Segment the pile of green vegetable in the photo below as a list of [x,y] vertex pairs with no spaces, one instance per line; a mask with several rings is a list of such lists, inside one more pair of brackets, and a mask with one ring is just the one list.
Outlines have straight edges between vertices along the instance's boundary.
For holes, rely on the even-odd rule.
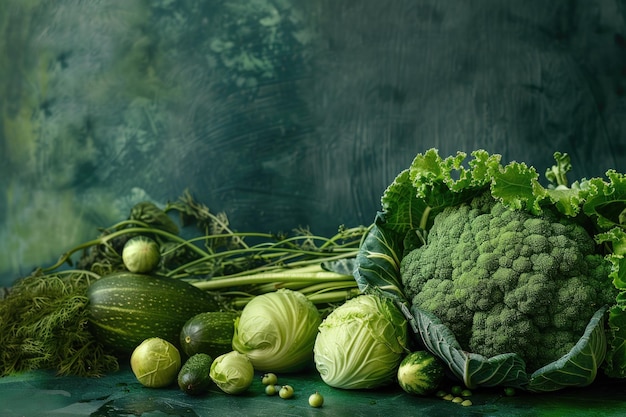
[[[570,157],[555,152],[555,165],[546,171],[544,187],[535,168],[514,161],[503,166],[499,155],[480,150],[442,158],[434,148],[417,156],[383,193],[381,210],[370,227],[340,228],[336,236],[324,238],[299,229],[294,235],[233,231],[225,215],[215,215],[187,194],[162,209],[147,201],[134,207],[128,219],[101,231],[100,236],[63,254],[57,264],[19,280],[0,303],[0,374],[54,367],[61,374],[100,375],[117,368],[119,359],[129,360],[139,382],[149,387],[177,386],[191,395],[206,393],[211,383],[230,395],[246,391],[256,371],[269,375],[315,369],[326,384],[339,389],[369,389],[395,384],[411,395],[432,395],[445,385],[469,389],[498,386],[540,392],[590,385],[600,373],[613,378],[626,378],[626,265],[626,176],[610,169],[605,178],[580,179],[569,184]],[[462,389],[442,396],[464,405],[472,404]],[[291,396],[294,387],[269,383],[266,391]],[[189,236],[190,223],[196,232]],[[317,396],[312,403],[322,405]]]
[[517,161],[503,166],[499,155],[480,150],[473,152],[469,161],[464,153],[442,158],[434,148],[416,157],[410,167],[399,174],[382,195],[382,210],[361,246],[355,276],[362,291],[377,287],[401,306],[419,343],[446,363],[450,371],[468,387],[505,385],[539,392],[590,384],[602,370],[608,377],[626,377],[626,322],[624,249],[626,242],[626,177],[611,169],[604,178],[580,179],[569,184],[566,178],[571,166],[568,154],[554,153],[556,164],[545,172],[546,186],[541,185],[537,170]]
[[[189,318],[203,312],[237,312],[260,295],[287,289],[294,290],[318,309],[320,316],[360,292],[351,273],[359,244],[367,229],[363,227],[349,228],[340,227],[336,235],[329,238],[314,235],[307,230],[299,229],[290,234],[284,233],[239,232],[232,230],[225,214],[215,214],[185,191],[180,199],[161,208],[150,202],[141,203],[132,208],[129,218],[102,230],[97,238],[80,244],[61,255],[57,263],[47,268],[39,268],[29,276],[17,280],[0,302],[0,376],[33,369],[54,369],[62,375],[98,376],[117,369],[118,359],[127,358],[140,343],[149,337],[159,336],[178,346],[181,329]],[[213,344],[205,340],[196,344]]]

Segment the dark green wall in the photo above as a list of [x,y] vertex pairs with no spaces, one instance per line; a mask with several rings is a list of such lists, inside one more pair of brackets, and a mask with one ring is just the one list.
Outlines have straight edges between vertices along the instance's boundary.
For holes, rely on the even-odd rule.
[[149,1],[5,0],[0,3],[0,284],[7,284],[35,266],[52,262],[64,250],[97,234],[96,228],[126,217],[130,206],[145,197],[161,203],[175,199],[187,188],[214,211],[225,211],[237,230],[283,231],[306,225],[319,234],[333,233],[339,225],[367,224],[373,220],[383,190],[417,153],[436,146],[442,155],[479,148],[503,154],[503,161],[516,160],[535,165],[541,173],[551,164],[554,150],[572,154],[573,177],[601,176],[609,168],[626,171],[626,1],[618,0],[501,1],[347,0],[171,0]]

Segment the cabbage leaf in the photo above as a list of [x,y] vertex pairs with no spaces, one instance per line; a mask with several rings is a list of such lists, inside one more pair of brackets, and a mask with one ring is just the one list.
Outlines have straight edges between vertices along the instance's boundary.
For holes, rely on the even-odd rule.
[[592,383],[595,379],[597,372],[605,358],[607,347],[606,333],[603,324],[608,305],[598,310],[591,319],[582,337],[569,352],[558,360],[537,370],[531,375],[527,389],[531,391],[539,392],[554,391],[568,386],[583,387]]
[[421,309],[413,307],[411,312],[416,324],[420,341],[429,351],[437,356],[447,364],[451,372],[469,388],[499,386],[503,386],[523,388],[528,381],[524,360],[518,355],[513,353],[502,354],[489,358],[463,350],[457,341],[453,333],[434,315]]

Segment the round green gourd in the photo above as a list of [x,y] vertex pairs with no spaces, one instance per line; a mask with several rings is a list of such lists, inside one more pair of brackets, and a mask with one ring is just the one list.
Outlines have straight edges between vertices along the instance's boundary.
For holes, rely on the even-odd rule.
[[187,394],[192,395],[201,395],[206,393],[212,384],[212,381],[209,374],[213,359],[209,354],[199,353],[189,357],[182,366],[178,375],[177,381],[180,389]]
[[397,374],[398,383],[405,392],[415,395],[427,395],[436,391],[440,386],[445,376],[445,367],[442,361],[431,353],[424,350],[410,353],[403,359],[399,366]]
[[218,312],[212,311],[198,314],[187,321],[182,328],[180,334],[180,345],[183,352],[190,357],[195,354],[201,353],[205,353],[214,358],[219,356],[232,350],[232,341],[234,333],[234,324],[236,319],[240,314],[236,312]]

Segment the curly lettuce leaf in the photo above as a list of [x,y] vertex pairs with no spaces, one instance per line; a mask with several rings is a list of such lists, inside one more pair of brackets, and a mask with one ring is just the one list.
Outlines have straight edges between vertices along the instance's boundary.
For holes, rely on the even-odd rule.
[[[467,154],[460,152],[453,156],[442,158],[436,149],[431,149],[423,154],[418,154],[408,170],[418,204],[426,204],[430,210],[421,209],[432,217],[445,207],[458,205],[470,199],[489,187],[493,197],[509,208],[517,210],[526,210],[534,214],[540,214],[546,205],[553,205],[565,216],[576,216],[580,210],[581,203],[587,190],[577,182],[568,188],[566,176],[571,167],[568,154],[555,153],[556,164],[549,170],[550,175],[545,175],[549,181],[557,181],[546,188],[539,183],[539,176],[535,168],[522,162],[511,162],[506,165],[501,165],[501,156],[497,154],[490,154],[483,150],[477,150],[471,153],[471,157],[467,161]],[[386,196],[387,207],[393,207],[394,196]],[[392,214],[398,218],[402,218],[402,212]],[[428,228],[429,224],[422,222],[424,228]]]
[[537,370],[531,375],[527,388],[529,391],[540,392],[555,391],[567,387],[583,387],[589,385],[595,380],[598,370],[604,361],[607,349],[607,340],[604,326],[605,314],[609,306],[605,306],[597,311],[591,319],[586,328],[583,335],[571,350],[565,355],[556,361]]
[[618,378],[626,378],[626,312],[623,307],[617,305],[610,308],[608,323],[609,327],[608,338],[608,349],[604,366],[604,371],[607,376]]
[[607,229],[617,225],[620,226],[626,226],[626,174],[617,173],[615,170],[609,170],[606,174],[608,181],[598,178],[591,179],[586,182],[587,192],[586,200],[583,206],[584,213],[588,216],[596,219],[597,224],[600,228]]
[[385,228],[398,233],[402,235],[413,229],[420,228],[424,218],[427,218],[430,208],[423,199],[419,199],[417,196],[409,175],[408,169],[401,172],[387,188],[384,192],[381,201],[384,217]]
[[[427,214],[433,217],[446,207],[458,205],[470,199],[488,187],[494,172],[499,169],[500,155],[490,155],[484,151],[476,151],[472,153],[472,159],[465,165],[467,155],[460,151],[454,156],[449,156],[443,160],[436,149],[431,149],[423,154],[418,154],[409,168],[409,175],[413,188],[414,194],[420,202],[428,207]],[[422,221],[421,228],[430,228],[431,222]]]
[[567,187],[568,185],[567,173],[572,169],[571,161],[569,155],[566,153],[562,153],[557,151],[554,154],[556,164],[546,170],[545,177],[553,184],[557,187],[560,186]]
[[603,233],[599,233],[594,237],[598,243],[605,243],[611,245],[611,252],[607,257],[612,266],[609,276],[617,289],[626,290],[626,260],[624,256],[626,253],[626,230],[620,227],[615,227]]
[[492,179],[491,188],[492,196],[501,201],[505,205],[512,209],[519,210],[526,209],[534,214],[540,214],[542,210],[540,204],[547,196],[547,190],[540,185],[538,181],[538,175],[535,169],[524,164],[525,163],[511,163],[494,173]]
[[612,306],[609,311],[608,328],[609,326],[608,339],[608,343],[609,347],[606,358],[604,368],[605,374],[611,377],[626,378],[626,260],[625,256],[626,252],[626,231],[621,227],[614,227],[607,231],[596,235],[596,239],[598,243],[604,243],[611,246],[612,252],[606,257],[611,263],[611,271],[608,277],[612,279],[613,285],[620,291],[616,298],[616,305]]
[[583,207],[584,213],[594,220],[597,226],[601,231],[594,236],[597,242],[608,246],[608,252],[607,258],[612,265],[609,277],[619,292],[616,298],[616,305],[610,307],[608,325],[608,350],[604,366],[605,374],[611,377],[626,378],[626,175],[610,170],[606,173],[608,181],[598,178],[594,178],[586,182],[587,194]]

